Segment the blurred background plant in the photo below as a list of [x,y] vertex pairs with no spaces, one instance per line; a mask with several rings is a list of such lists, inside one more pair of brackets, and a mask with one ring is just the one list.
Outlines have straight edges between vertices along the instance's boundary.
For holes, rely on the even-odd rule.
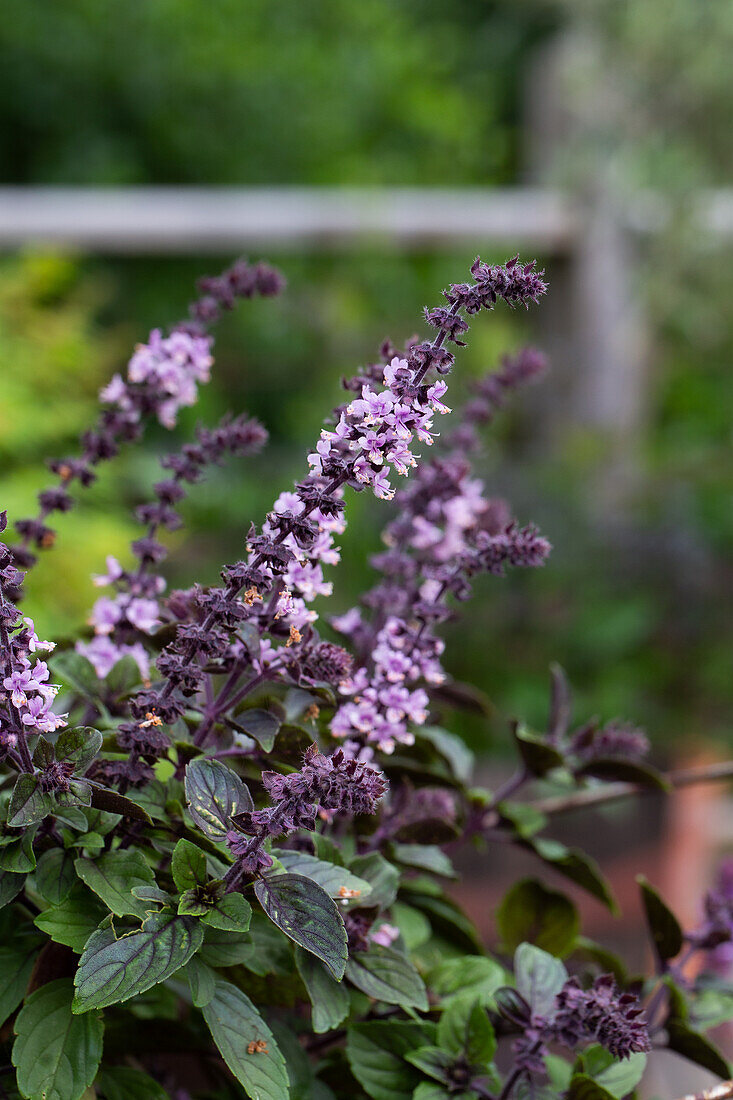
[[[729,657],[733,631],[722,593],[731,573],[730,432],[732,326],[724,318],[733,283],[730,256],[696,230],[689,201],[694,190],[730,182],[733,12],[726,0],[521,0],[377,0],[368,6],[333,0],[314,5],[232,0],[131,0],[113,7],[88,0],[28,0],[9,9],[0,25],[0,166],[5,184],[272,184],[502,186],[528,180],[557,184],[582,199],[599,181],[611,179],[621,197],[653,187],[669,206],[657,232],[645,238],[634,278],[650,334],[649,383],[634,455],[633,488],[605,523],[594,500],[609,441],[570,413],[545,430],[554,377],[496,422],[481,465],[494,491],[508,495],[521,519],[536,519],[557,547],[547,570],[479,586],[480,613],[451,630],[448,665],[456,677],[480,684],[495,705],[494,718],[458,717],[464,733],[483,751],[504,745],[506,714],[544,721],[548,664],[559,660],[575,685],[579,715],[631,716],[664,750],[692,735],[723,736],[732,698]],[[335,403],[339,376],[373,357],[385,335],[399,342],[418,330],[421,307],[467,265],[465,251],[403,253],[384,240],[346,251],[290,251],[275,257],[291,284],[284,300],[249,303],[219,327],[215,376],[196,415],[209,424],[228,408],[260,415],[272,434],[272,446],[242,474],[235,466],[217,472],[187,505],[207,537],[176,542],[170,582],[184,585],[236,551],[247,526],[301,470],[323,408]],[[6,392],[0,414],[4,503],[15,515],[28,513],[47,455],[64,452],[90,417],[97,389],[151,327],[182,316],[196,275],[222,266],[233,257],[135,258],[70,256],[32,250],[0,264],[0,350]],[[122,555],[135,529],[129,511],[155,477],[154,448],[177,445],[162,432],[104,474],[82,507],[60,521],[59,557],[68,583],[60,591],[46,563],[34,575],[28,603],[42,633],[57,635],[82,621],[93,595],[88,576],[103,564],[103,546]],[[483,327],[463,359],[456,389],[533,335],[520,316]],[[345,544],[337,604],[346,609],[365,580],[353,546],[377,545],[373,506],[359,498]],[[547,312],[562,307],[562,275],[551,268]],[[176,434],[179,444],[195,421],[184,415]],[[556,101],[548,117],[547,71]],[[556,378],[574,367],[556,361]]]

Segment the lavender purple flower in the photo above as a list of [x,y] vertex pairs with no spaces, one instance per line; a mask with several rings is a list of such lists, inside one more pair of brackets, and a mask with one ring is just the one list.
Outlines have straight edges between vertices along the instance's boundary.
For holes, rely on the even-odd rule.
[[114,597],[100,597],[93,606],[90,621],[95,633],[92,641],[78,641],[75,649],[90,660],[101,679],[106,677],[118,660],[125,656],[131,656],[138,665],[143,679],[149,679],[150,665],[147,651],[139,635],[152,635],[166,613],[159,603],[165,587],[165,579],[151,567],[162,563],[166,548],[158,541],[160,529],[176,530],[182,522],[175,507],[186,497],[186,486],[200,482],[207,466],[221,463],[227,455],[242,456],[256,453],[266,444],[267,432],[258,421],[243,415],[235,419],[225,417],[215,429],[199,428],[196,433],[196,443],[184,445],[181,451],[164,457],[160,463],[171,474],[154,485],[155,501],[138,507],[135,515],[147,528],[144,538],[136,540],[131,547],[139,565],[134,571],[125,570],[115,558],[108,556],[105,573],[94,578],[95,585],[114,587]]
[[123,443],[139,439],[146,419],[154,415],[167,428],[174,426],[178,409],[195,403],[198,385],[210,379],[212,338],[206,334],[206,326],[217,320],[222,310],[232,308],[237,298],[250,298],[256,294],[267,297],[279,293],[285,283],[281,275],[266,264],[251,265],[242,258],[220,276],[202,280],[203,295],[189,306],[191,319],[180,323],[166,336],[154,329],[147,343],[138,345],[128,365],[127,379],[118,374],[100,391],[100,401],[104,407],[95,426],[81,436],[82,456],[53,459],[48,466],[59,477],[59,484],[39,492],[39,509],[35,516],[17,521],[15,527],[22,540],[11,548],[14,563],[21,569],[30,569],[36,560],[35,550],[51,548],[55,540],[55,532],[46,521],[54,511],[65,512],[72,508],[74,501],[68,489],[75,482],[84,489],[96,480],[94,469],[99,463],[114,458]]
[[[176,638],[166,649],[157,665],[166,679],[163,687],[143,690],[131,705],[138,722],[153,714],[168,724],[183,714],[183,698],[193,696],[203,681],[200,659],[229,671],[228,691],[235,691],[237,680],[230,659],[234,648],[240,659],[236,671],[264,679],[276,668],[292,664],[292,655],[281,653],[304,641],[303,629],[318,617],[308,606],[317,596],[330,594],[330,583],[324,580],[322,566],[339,560],[333,537],[343,530],[343,488],[370,486],[377,497],[392,497],[390,470],[405,473],[415,464],[414,442],[433,443],[433,418],[448,411],[442,400],[446,389],[444,381],[423,381],[431,368],[444,375],[451,368],[454,356],[442,345],[457,341],[458,330],[439,311],[427,319],[440,330],[432,343],[411,344],[406,358],[394,357],[381,373],[381,389],[374,373],[360,385],[359,396],[338,410],[333,428],[324,429],[316,449],[309,455],[310,475],[291,492],[280,497],[259,534],[253,527],[247,539],[248,558],[223,569],[224,586],[198,596],[193,620],[179,625]],[[452,287],[445,293],[452,317],[492,307],[502,297],[511,305],[533,301],[547,288],[532,264],[520,266],[516,258],[504,267],[490,267],[478,261],[472,267],[475,283]],[[383,638],[390,668],[384,677],[389,685],[399,683],[392,669],[401,663],[418,661],[421,672],[430,672],[439,644],[430,638],[423,645],[390,624],[391,636]],[[425,696],[419,690],[389,694],[388,711],[424,720]],[[232,632],[248,621],[256,626],[259,637],[259,652],[232,639]],[[210,705],[196,736],[202,745],[226,699],[219,699]],[[276,647],[271,637],[286,639],[286,646]]]
[[[17,593],[22,582],[22,576],[14,564],[11,551],[7,545],[0,541],[0,641],[2,645],[3,673],[0,695],[0,752],[16,762],[21,762],[24,771],[33,771],[27,739],[35,733],[51,733],[66,725],[65,716],[54,714],[52,707],[59,688],[50,683],[50,673],[47,664],[36,656],[38,652],[51,652],[55,643],[40,640],[36,633],[31,619],[23,619],[10,594]],[[4,510],[0,515],[0,534],[7,528],[7,514]]]

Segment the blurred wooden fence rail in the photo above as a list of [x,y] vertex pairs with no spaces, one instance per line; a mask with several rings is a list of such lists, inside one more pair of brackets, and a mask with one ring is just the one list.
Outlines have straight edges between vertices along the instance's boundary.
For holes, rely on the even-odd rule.
[[[11,249],[38,242],[104,253],[161,254],[222,253],[237,247],[267,246],[271,249],[299,247],[349,247],[366,240],[412,248],[454,248],[467,244],[531,247],[544,254],[567,254],[576,247],[596,203],[580,204],[549,188],[519,187],[500,189],[273,187],[150,187],[98,188],[55,186],[0,186],[0,248]],[[717,235],[733,236],[733,189],[702,193],[695,206],[699,228]],[[633,232],[661,228],[668,215],[661,198],[642,194],[619,214],[619,226]]]
[[[636,278],[637,258],[645,234],[660,231],[674,215],[658,195],[620,196],[601,181],[592,193],[576,199],[546,188],[479,189],[392,188],[382,189],[294,187],[243,188],[231,187],[0,187],[0,250],[42,245],[108,254],[229,254],[240,249],[283,250],[305,248],[328,250],[368,245],[381,249],[463,249],[531,253],[550,263],[554,291],[549,307],[539,311],[540,339],[548,348],[556,368],[557,400],[562,406],[562,418],[608,433],[617,456],[613,481],[618,485],[627,479],[617,476],[622,466],[633,480],[633,445],[644,423],[647,404],[647,328]],[[700,231],[719,241],[733,238],[733,190],[698,194],[689,216]]]

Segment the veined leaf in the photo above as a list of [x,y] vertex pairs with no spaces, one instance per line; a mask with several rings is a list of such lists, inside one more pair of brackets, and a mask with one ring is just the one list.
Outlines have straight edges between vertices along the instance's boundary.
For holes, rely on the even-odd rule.
[[149,911],[150,905],[131,894],[134,887],[155,885],[154,871],[146,863],[141,851],[129,850],[106,852],[97,859],[92,860],[81,857],[76,860],[74,865],[79,878],[96,893],[116,916],[134,915],[144,919]]
[[506,981],[507,976],[503,966],[494,960],[483,956],[460,956],[439,964],[429,975],[428,983],[431,990],[440,996],[442,1005],[446,1008],[458,1001],[476,1002],[485,1007],[493,1005],[493,995]]
[[642,900],[648,925],[658,956],[662,962],[675,957],[683,947],[683,934],[679,922],[659,894],[642,875],[636,879],[641,889]]
[[376,1021],[357,1024],[348,1030],[346,1054],[353,1074],[372,1100],[409,1100],[421,1080],[421,1074],[404,1059],[408,1053],[433,1042],[435,1037],[435,1026],[431,1024],[396,1021]]
[[360,902],[373,892],[370,883],[342,867],[300,852],[277,849],[273,849],[272,854],[280,861],[286,872],[297,874],[312,880],[322,887],[331,898],[349,897],[352,891]]
[[258,880],[255,885],[255,893],[268,917],[288,936],[301,946],[322,960],[338,981],[343,977],[348,955],[346,930],[341,916],[335,903],[321,887],[311,880],[299,875],[287,873]]
[[111,1069],[104,1069],[99,1073],[98,1086],[102,1091],[105,1100],[169,1100],[169,1095],[152,1077],[140,1070],[124,1066],[115,1066]]
[[27,942],[11,941],[11,945],[0,947],[0,1026],[14,1012],[23,999],[38,951],[38,943],[29,938]]
[[259,708],[252,708],[237,714],[237,726],[256,741],[265,752],[270,752],[274,744],[275,739],[281,726],[281,722],[276,715],[269,711]]
[[336,982],[322,962],[314,956],[300,947],[296,947],[295,956],[296,965],[305,986],[312,1005],[312,1025],[315,1033],[320,1034],[334,1029],[347,1017],[350,1007],[350,995],[343,983]]
[[15,783],[8,810],[8,825],[12,828],[21,828],[39,822],[53,812],[56,803],[52,794],[42,789],[40,777],[36,774],[21,774]]
[[203,1014],[215,1042],[225,1062],[252,1100],[288,1100],[290,1093],[285,1061],[268,1026],[247,996],[232,984],[218,980],[214,996],[203,1008]]
[[98,902],[93,894],[82,883],[77,883],[63,901],[58,906],[51,906],[36,917],[34,923],[54,941],[70,947],[78,954],[82,953],[90,936],[95,932],[100,922],[108,915],[108,911]]
[[58,905],[67,898],[77,878],[73,854],[61,848],[51,848],[39,858],[34,875],[35,888],[44,899],[52,905]]
[[194,955],[185,966],[182,971],[187,977],[191,991],[193,1004],[198,1007],[202,1007],[209,1003],[215,994],[217,975],[198,955]]
[[0,870],[16,873],[26,873],[32,871],[36,865],[36,860],[33,848],[33,843],[37,829],[34,825],[25,828],[21,836],[0,847]]
[[150,915],[140,929],[117,938],[111,919],[91,936],[82,955],[75,979],[76,993],[73,1004],[73,1011],[79,1013],[125,1001],[136,994],[146,991],[180,969],[200,947],[203,941],[203,929],[197,920],[168,913]]
[[517,990],[530,1006],[534,1014],[551,1018],[555,1003],[556,996],[568,978],[566,969],[561,961],[532,944],[524,943],[518,947],[514,957],[514,966]]
[[572,901],[563,894],[549,889],[536,879],[525,879],[516,883],[505,896],[497,911],[496,918],[505,951],[510,952],[522,942],[529,941],[545,950],[557,955],[566,955],[573,948],[579,929],[579,918],[577,910]]
[[16,897],[23,888],[27,875],[8,871],[0,871],[0,908],[4,907]]
[[177,843],[172,855],[171,864],[171,872],[177,889],[182,892],[205,884],[208,878],[205,853],[194,844],[182,838]]
[[219,841],[224,840],[232,815],[254,809],[252,799],[246,786],[236,774],[219,761],[204,757],[198,757],[189,763],[186,770],[185,788],[189,811],[196,825],[212,840]]
[[485,1009],[478,1003],[464,999],[455,1002],[442,1013],[438,1026],[438,1044],[455,1056],[463,1054],[469,1063],[485,1065],[492,1061],[497,1046],[494,1030]]
[[428,1001],[424,984],[417,970],[407,956],[393,949],[374,944],[365,952],[357,952],[350,958],[346,968],[346,975],[350,982],[369,996],[389,1004],[395,1004],[405,1007],[414,1007],[424,1011],[428,1010]]
[[76,774],[83,775],[100,751],[103,739],[101,733],[92,727],[79,727],[72,729],[64,729],[58,736],[55,747],[56,760],[72,763]]
[[12,1061],[17,1071],[18,1085],[23,1095],[31,1100],[79,1100],[96,1075],[102,1052],[103,1023],[96,1013],[89,1013],[82,1017],[72,1015],[73,985],[71,979],[59,979],[44,985],[28,998],[15,1023],[16,1038],[12,1052]]

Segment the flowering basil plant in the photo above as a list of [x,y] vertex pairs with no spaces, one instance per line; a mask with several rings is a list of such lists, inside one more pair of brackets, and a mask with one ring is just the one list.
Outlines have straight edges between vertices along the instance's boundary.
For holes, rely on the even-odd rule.
[[[482,431],[517,388],[542,374],[545,359],[530,348],[502,360],[450,421],[446,381],[473,316],[501,304],[530,306],[547,291],[542,273],[515,258],[501,267],[475,261],[468,280],[444,291],[445,304],[424,313],[434,337],[392,348],[350,380],[307,459],[301,482],[281,494],[262,524],[243,535],[241,560],[222,567],[221,583],[168,593],[161,571],[166,533],[181,525],[177,507],[213,464],[262,449],[267,431],[250,416],[227,417],[163,460],[160,479],[136,514],[142,528],[125,564],[110,556],[97,577],[90,632],[66,649],[42,639],[22,609],[24,583],[39,553],[54,545],[53,514],[69,510],[98,467],[140,436],[153,418],[170,428],[212,373],[213,324],[240,299],[279,293],[283,280],[273,268],[241,262],[203,284],[188,319],[165,333],[157,330],[101,392],[99,417],[72,455],[49,463],[56,482],[40,493],[38,511],[12,527],[0,516],[0,676],[0,906],[1,1095],[40,1100],[186,1100],[198,1097],[508,1100],[515,1097],[623,1098],[635,1092],[651,1049],[666,1046],[725,1078],[728,1064],[703,1032],[733,1014],[733,991],[724,981],[733,926],[733,889],[726,879],[706,901],[701,925],[685,932],[651,884],[639,883],[656,961],[650,976],[632,978],[614,955],[580,934],[574,903],[541,881],[545,866],[615,909],[609,888],[592,860],[551,838],[552,817],[572,806],[675,785],[646,762],[645,734],[620,721],[571,728],[568,687],[554,669],[547,731],[510,727],[519,765],[511,779],[495,792],[473,787],[471,753],[435,716],[463,703],[481,707],[480,695],[450,681],[442,666],[442,626],[470,596],[474,576],[543,566],[551,546],[536,528],[516,521],[505,502],[488,497],[471,464]],[[536,858],[537,876],[516,882],[497,910],[498,942],[486,945],[451,896],[454,855],[469,843],[513,845]],[[372,559],[376,581],[357,606],[321,626],[351,494],[368,491],[384,502],[384,551]]]

